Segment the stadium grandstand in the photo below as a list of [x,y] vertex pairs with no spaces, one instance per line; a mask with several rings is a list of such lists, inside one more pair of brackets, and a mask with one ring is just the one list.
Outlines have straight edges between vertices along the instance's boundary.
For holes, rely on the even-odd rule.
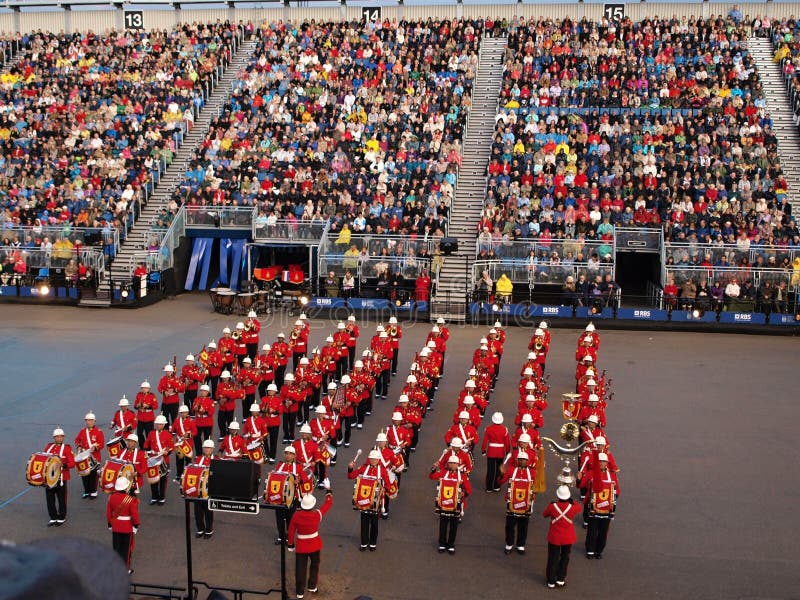
[[494,315],[738,321],[797,325],[800,282],[800,235],[792,209],[800,180],[798,168],[800,96],[800,35],[792,4],[574,4],[441,5],[321,3],[317,6],[171,3],[99,5],[10,0],[0,14],[0,45],[0,188],[3,298],[69,302],[90,306],[131,306],[186,290],[209,291],[216,311],[264,311],[302,301],[314,308],[374,308],[458,320]]

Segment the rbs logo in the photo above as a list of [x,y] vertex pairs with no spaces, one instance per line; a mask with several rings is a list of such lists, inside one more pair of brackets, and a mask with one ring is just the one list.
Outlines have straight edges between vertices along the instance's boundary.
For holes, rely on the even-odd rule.
[[647,310],[635,310],[634,313],[634,318],[650,318],[651,316],[651,311]]
[[751,321],[752,319],[752,315],[748,313],[736,313],[734,316],[735,321]]
[[316,298],[315,301],[316,305],[321,306],[327,306],[332,304],[332,300],[329,298]]
[[545,314],[558,314],[559,310],[558,307],[543,307],[542,311],[544,315]]

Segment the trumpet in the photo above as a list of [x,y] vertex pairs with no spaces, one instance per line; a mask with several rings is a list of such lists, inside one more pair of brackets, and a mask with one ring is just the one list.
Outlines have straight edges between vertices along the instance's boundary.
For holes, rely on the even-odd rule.
[[544,347],[544,343],[538,340],[537,340],[534,345],[534,347],[536,351],[541,351]]
[[395,337],[398,333],[398,328],[394,325],[389,327],[388,332],[391,337]]
[[245,323],[245,331],[251,332],[254,328],[255,326],[254,322],[250,319],[248,319]]
[[231,337],[232,337],[233,340],[238,341],[240,340],[242,335],[240,331],[237,328],[237,330],[233,332]]
[[296,341],[300,336],[300,334],[297,330],[293,329],[290,334],[290,338],[292,341]]

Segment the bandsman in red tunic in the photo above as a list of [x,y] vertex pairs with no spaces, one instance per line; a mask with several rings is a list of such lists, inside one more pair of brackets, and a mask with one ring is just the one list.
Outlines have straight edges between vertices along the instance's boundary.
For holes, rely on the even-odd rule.
[[[166,416],[160,415],[155,420],[155,429],[149,433],[143,447],[150,458],[157,457],[161,457],[166,465],[169,470],[169,456],[174,448],[174,443],[172,434],[166,429],[167,421]],[[151,483],[151,496],[150,505],[164,505],[166,501],[165,495],[168,478],[168,470],[163,473],[157,483]]]
[[320,556],[323,545],[319,530],[322,518],[330,509],[332,505],[332,492],[328,490],[325,501],[320,508],[315,509],[316,501],[313,495],[309,494],[304,497],[300,505],[301,510],[294,514],[289,525],[289,546],[296,553],[295,575],[295,586],[296,598],[303,598],[306,590],[314,593],[318,592]]
[[268,433],[267,455],[268,459],[271,464],[275,462],[279,432],[283,413],[285,409],[284,401],[279,394],[276,384],[271,383],[268,385],[266,395],[262,397],[260,405],[261,412],[264,414]]
[[459,522],[465,511],[468,497],[472,491],[468,475],[461,471],[458,457],[454,455],[449,455],[446,469],[439,469],[437,463],[432,466],[429,478],[433,480],[438,480],[440,485],[456,486],[460,491],[460,502],[453,512],[440,511],[438,546],[438,552],[443,554],[446,550],[451,555],[455,553],[455,544]]
[[244,390],[244,397],[241,401],[242,405],[242,420],[246,419],[249,413],[249,407],[256,401],[256,389],[260,382],[260,374],[259,370],[253,367],[252,359],[248,356],[243,359],[243,367],[238,371],[237,380]]
[[[102,461],[101,451],[105,444],[105,439],[102,430],[96,426],[96,417],[91,411],[85,415],[85,426],[75,437],[74,443],[78,453],[89,450],[97,466],[101,465]],[[84,490],[82,496],[83,499],[92,498],[96,498],[98,494],[97,468],[94,468],[86,475],[81,476]]]
[[173,364],[166,364],[163,369],[164,374],[161,378],[157,386],[157,390],[162,396],[161,412],[168,418],[168,424],[172,424],[178,416],[178,408],[180,404],[180,394],[185,391],[185,387],[183,383],[179,378],[175,376]]
[[136,475],[135,486],[134,492],[138,494],[143,486],[144,476],[147,470],[147,457],[145,452],[139,448],[139,439],[136,433],[131,433],[125,438],[126,444],[126,449],[120,454],[119,459],[132,464]]
[[58,482],[54,487],[45,486],[46,502],[50,520],[47,526],[60,526],[66,521],[67,513],[67,483],[70,478],[70,469],[75,466],[73,453],[70,444],[64,444],[65,433],[60,427],[53,430],[53,442],[45,446],[43,452],[58,456],[61,462],[61,470]]
[[471,456],[465,449],[463,441],[457,437],[453,437],[448,446],[442,453],[439,459],[433,464],[439,469],[445,469],[451,456],[456,456],[459,461],[459,470],[468,475],[472,472],[473,462]]
[[158,403],[156,396],[151,391],[151,386],[149,382],[145,380],[140,384],[140,391],[136,394],[134,402],[134,407],[137,411],[137,428],[136,432],[140,439],[145,439],[153,429]]
[[533,505],[532,488],[536,475],[536,468],[529,465],[529,454],[525,451],[519,451],[516,457],[516,465],[507,469],[499,483],[503,484],[508,483],[506,522],[505,523],[505,543],[504,554],[510,554],[515,545],[518,554],[524,554],[526,544],[530,515]]
[[548,556],[546,568],[546,582],[548,588],[563,587],[565,584],[571,549],[576,540],[576,535],[574,527],[574,519],[580,511],[580,505],[572,500],[570,491],[567,486],[563,485],[556,489],[557,500],[548,504],[543,513],[543,518],[551,518],[547,536],[548,548]]
[[199,386],[204,383],[206,376],[205,369],[196,364],[194,355],[190,354],[185,359],[186,363],[181,370],[181,379],[184,386],[184,398],[185,404],[190,405],[196,397]]
[[119,410],[115,412],[112,418],[111,427],[114,431],[114,436],[124,436],[129,433],[137,431],[137,420],[135,414],[129,410],[130,402],[124,395],[118,403]]
[[[369,451],[367,462],[357,468],[354,462],[348,463],[348,479],[355,479],[360,476],[381,481],[384,491],[390,486],[389,472],[382,463],[382,453],[376,449]],[[378,501],[381,505],[369,510],[360,510],[360,523],[361,527],[360,538],[360,551],[364,551],[369,547],[370,551],[375,551],[377,544],[379,516],[382,511],[383,495]]]
[[601,559],[606,545],[610,522],[614,518],[617,503],[617,499],[620,494],[619,484],[615,473],[608,469],[608,456],[604,453],[598,453],[591,473],[583,478],[587,491],[584,503],[588,508],[588,525],[585,544],[587,558]]
[[246,449],[246,444],[240,433],[240,425],[236,420],[229,422],[228,429],[228,434],[222,438],[218,452],[223,459],[230,460],[239,460],[247,458]]
[[134,536],[138,531],[140,521],[138,507],[138,499],[127,491],[131,483],[125,476],[119,476],[115,483],[115,491],[109,497],[106,510],[106,518],[108,527],[112,532],[112,543],[114,551],[120,556],[125,563],[129,575],[133,573],[131,566],[132,553],[134,546]]
[[[195,419],[189,417],[189,407],[185,405],[181,405],[178,410],[178,418],[171,424],[171,432],[174,438],[173,445],[187,441],[194,447],[194,457],[199,456],[198,445],[195,441],[198,437],[198,431],[195,423]],[[186,465],[191,463],[191,457],[177,455],[176,458],[176,473],[174,481],[179,483]]]
[[251,310],[248,314],[245,322],[242,337],[242,341],[246,344],[247,355],[251,360],[255,360],[258,350],[261,325],[256,312]]
[[492,424],[486,428],[482,445],[482,452],[487,458],[487,466],[485,484],[486,491],[490,492],[499,491],[500,487],[499,480],[501,475],[500,468],[506,455],[511,451],[511,439],[507,427],[503,426],[504,418],[501,412],[495,412],[492,416]]

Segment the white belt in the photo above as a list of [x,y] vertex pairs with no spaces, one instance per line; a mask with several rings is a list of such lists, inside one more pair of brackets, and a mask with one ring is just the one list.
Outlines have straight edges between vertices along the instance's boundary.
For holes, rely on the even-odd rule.
[[119,516],[115,518],[118,520],[127,521],[128,521],[132,520],[130,516]]
[[505,447],[505,445],[501,443],[489,443],[488,446],[491,447]]
[[319,532],[316,532],[312,534],[297,534],[297,539],[311,539],[319,536]]

